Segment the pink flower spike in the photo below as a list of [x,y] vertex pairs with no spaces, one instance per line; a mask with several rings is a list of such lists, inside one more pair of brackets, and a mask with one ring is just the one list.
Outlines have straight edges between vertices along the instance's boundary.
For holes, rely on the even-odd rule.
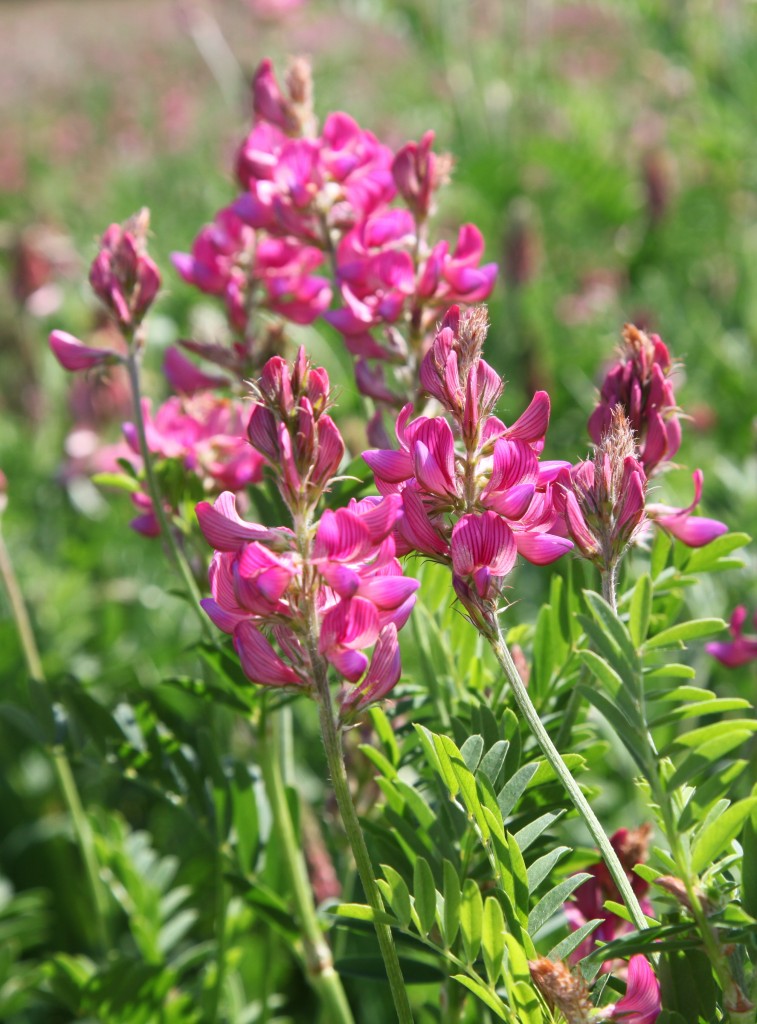
[[117,352],[112,350],[89,347],[72,335],[64,331],[56,330],[49,335],[50,347],[57,360],[64,369],[71,372],[76,372],[89,370],[102,366],[118,364],[124,361],[122,356]]
[[234,632],[234,645],[245,673],[252,682],[264,685],[279,686],[293,685],[304,686],[303,681],[276,653],[267,639],[247,620],[238,624]]
[[[709,643],[705,645],[706,652],[714,657],[728,668],[737,668],[757,659],[757,635],[744,635],[743,630],[747,615],[747,610],[745,606],[738,606],[732,614],[729,628],[732,637],[732,641],[718,641]],[[757,629],[757,612],[752,622]]]
[[619,1024],[654,1024],[661,1011],[660,985],[651,966],[643,955],[634,955],[629,962],[626,995],[613,1006],[605,1008],[611,1019]]
[[691,516],[701,499],[703,482],[703,472],[698,468],[693,474],[695,493],[694,499],[690,506],[680,509],[658,504],[647,505],[647,515],[663,529],[690,547],[702,547],[728,531],[726,524],[709,518]]

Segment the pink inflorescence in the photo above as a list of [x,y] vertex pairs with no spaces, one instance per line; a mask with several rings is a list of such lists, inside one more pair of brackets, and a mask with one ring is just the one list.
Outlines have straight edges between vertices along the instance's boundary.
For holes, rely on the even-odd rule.
[[[381,405],[400,405],[416,391],[418,363],[430,343],[429,331],[440,311],[452,303],[476,303],[488,298],[494,284],[496,264],[482,264],[484,245],[481,233],[472,223],[460,226],[455,244],[427,241],[427,223],[438,188],[448,180],[451,159],[433,152],[433,132],[395,152],[343,112],[329,113],[319,131],[313,115],[310,70],[304,60],[293,63],[282,90],[269,60],[263,60],[253,79],[254,124],[237,153],[236,176],[243,193],[199,233],[190,253],[174,253],[173,260],[182,277],[205,292],[224,298],[230,324],[247,349],[248,369],[256,364],[251,318],[259,308],[304,325],[322,316],[338,330],[356,361],[358,389]],[[327,262],[339,305],[332,309],[332,284],[322,275]]]
[[402,502],[397,495],[351,500],[346,508],[326,509],[315,522],[314,509],[338,469],[345,448],[329,413],[330,387],[325,370],[310,367],[302,349],[292,369],[279,356],[269,360],[258,383],[248,433],[254,448],[273,470],[282,495],[292,514],[294,528],[271,529],[244,521],[236,511],[234,496],[224,492],[213,505],[203,501],[196,509],[203,535],[216,550],[210,570],[211,597],[202,603],[208,615],[221,630],[232,635],[244,671],[253,682],[274,686],[293,686],[310,693],[314,683],[313,658],[324,657],[343,682],[338,701],[344,718],[385,697],[400,679],[400,659],[397,632],[407,620],[415,600],[417,581],[404,577],[395,553],[394,530]]
[[396,529],[401,553],[416,552],[451,565],[456,593],[476,621],[486,620],[519,553],[534,564],[549,564],[572,547],[572,542],[552,531],[559,518],[553,503],[552,487],[557,474],[568,464],[539,461],[548,424],[550,405],[547,393],[537,392],[527,410],[509,427],[492,413],[502,391],[502,381],[480,355],[488,324],[483,307],[461,313],[458,307],[450,308],[421,367],[421,383],[426,392],[440,402],[448,416],[412,417],[413,405],[404,406],[395,426],[400,448],[364,452],[381,494],[402,496],[402,513]]
[[[746,606],[737,606],[733,611],[730,622],[731,641],[716,641],[708,643],[705,650],[728,668],[736,668],[757,660],[757,635],[748,635],[744,633],[744,627],[748,614]],[[752,618],[753,625],[757,630],[757,611]]]

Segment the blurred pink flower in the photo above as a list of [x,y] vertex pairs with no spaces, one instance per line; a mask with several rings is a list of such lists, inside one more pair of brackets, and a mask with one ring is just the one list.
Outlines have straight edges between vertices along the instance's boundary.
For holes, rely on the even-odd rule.
[[[743,631],[748,612],[745,606],[741,605],[734,609],[730,622],[730,631],[732,639],[728,641],[714,641],[705,645],[706,651],[728,668],[737,668],[757,659],[757,635],[745,635]],[[753,625],[757,628],[757,611],[752,618]]]

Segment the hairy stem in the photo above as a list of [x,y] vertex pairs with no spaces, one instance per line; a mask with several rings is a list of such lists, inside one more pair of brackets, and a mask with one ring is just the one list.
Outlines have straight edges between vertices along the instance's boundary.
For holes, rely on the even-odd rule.
[[198,617],[203,633],[207,639],[210,635],[209,625],[200,605],[200,593],[190,567],[183,552],[180,547],[166,515],[158,481],[153,467],[152,456],[147,443],[141,393],[138,346],[132,343],[126,362],[132,392],[135,422],[139,441],[140,452],[143,461],[148,491],[161,533],[168,547],[171,556],[182,578],[190,603]]
[[302,851],[298,843],[286,793],[281,765],[281,723],[279,714],[265,715],[261,724],[259,754],[267,795],[291,886],[292,893],[301,930],[307,976],[322,1004],[326,1020],[331,1024],[353,1024],[353,1017],[339,976],[334,967],[332,955],[317,918],[312,891]]
[[610,562],[605,570],[601,572],[602,595],[605,601],[609,604],[613,611],[617,614],[617,600],[616,596],[617,582],[617,562]]
[[[51,748],[50,753],[59,789],[67,807],[82,860],[94,908],[98,940],[103,949],[109,949],[107,918],[107,895],[100,877],[92,830],[83,807],[69,760],[63,747],[56,745]],[[28,672],[31,679],[42,685],[45,681],[44,670],[29,616],[9,553],[0,529],[0,572],[7,592]]]
[[648,928],[648,923],[637,898],[629,882],[625,871],[602,826],[552,741],[532,702],[497,624],[496,631],[487,637],[511,687],[519,708],[540,748],[584,821],[603,858],[635,925],[640,929]]

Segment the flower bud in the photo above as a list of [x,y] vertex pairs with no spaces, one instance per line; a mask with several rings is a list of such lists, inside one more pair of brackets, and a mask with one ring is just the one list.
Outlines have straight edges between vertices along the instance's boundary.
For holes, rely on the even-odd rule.
[[89,278],[92,288],[123,329],[131,330],[140,323],[156,296],[161,283],[159,271],[146,252],[146,239],[149,226],[149,211],[144,209],[122,225],[112,224],[101,238],[100,249],[91,266]]

